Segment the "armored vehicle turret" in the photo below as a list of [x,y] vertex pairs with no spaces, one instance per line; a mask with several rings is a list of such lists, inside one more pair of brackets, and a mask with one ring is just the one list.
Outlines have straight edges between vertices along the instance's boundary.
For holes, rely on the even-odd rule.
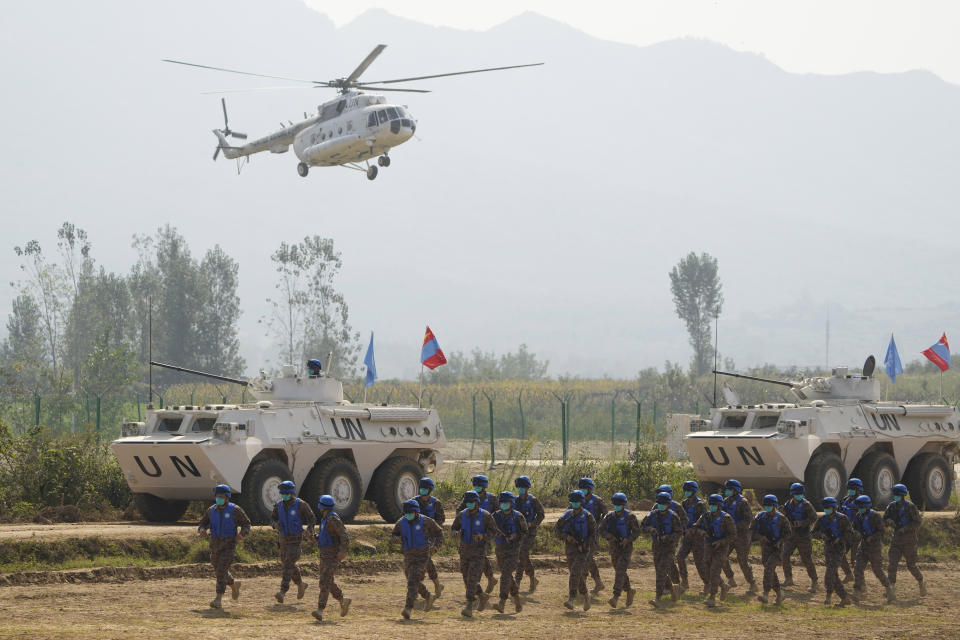
[[823,497],[844,495],[848,477],[859,477],[875,504],[884,505],[892,499],[892,485],[902,482],[908,486],[913,500],[924,509],[937,510],[947,507],[953,487],[953,466],[960,455],[960,413],[955,406],[940,404],[917,404],[880,400],[880,381],[874,377],[874,356],[869,357],[861,374],[851,374],[847,367],[836,367],[830,377],[814,377],[795,382],[764,379],[721,372],[717,374],[763,381],[789,388],[794,397],[794,402],[769,402],[747,405],[736,402],[710,410],[709,420],[692,419],[689,434],[684,441],[699,480],[712,489],[729,478],[736,478],[759,493],[770,492],[785,494],[791,482],[804,482],[808,498],[818,506]]
[[322,494],[334,496],[337,511],[346,521],[353,518],[363,497],[374,502],[381,516],[390,523],[401,517],[402,502],[417,495],[419,478],[435,470],[445,439],[439,415],[434,409],[352,403],[344,399],[341,381],[324,375],[317,363],[306,376],[299,375],[294,365],[284,366],[280,378],[233,379],[157,363],[150,364],[244,385],[256,401],[246,404],[217,404],[148,408],[145,421],[123,423],[122,436],[110,445],[135,496],[135,503],[145,518],[155,522],[174,521],[184,514],[190,500],[210,500],[213,486],[224,483],[233,487],[235,499],[256,523],[268,523],[272,508],[280,499],[278,487],[283,480],[295,481],[300,496],[314,507]]

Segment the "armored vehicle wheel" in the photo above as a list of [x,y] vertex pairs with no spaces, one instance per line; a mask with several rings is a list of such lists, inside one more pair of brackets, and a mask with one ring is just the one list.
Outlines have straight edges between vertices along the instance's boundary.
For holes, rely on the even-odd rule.
[[160,498],[151,494],[143,493],[134,494],[134,503],[137,509],[144,518],[149,522],[176,522],[185,512],[189,505],[189,501],[183,500],[168,500]]
[[310,473],[304,483],[301,492],[301,496],[315,511],[320,496],[326,494],[331,495],[335,502],[335,510],[343,521],[352,521],[359,507],[362,496],[361,477],[355,465],[346,458],[335,457],[319,461]]
[[839,498],[846,488],[847,476],[843,463],[839,456],[831,451],[821,451],[809,461],[805,471],[804,480],[806,497],[819,511],[823,498],[828,497]]
[[302,177],[307,177],[309,170],[308,164],[302,162],[297,165],[297,170],[298,174]]
[[372,482],[372,496],[377,505],[378,511],[387,522],[396,522],[402,515],[402,503],[406,500],[413,498],[418,494],[419,480],[423,472],[419,465],[410,458],[398,456],[387,459],[375,472]]
[[866,494],[871,496],[874,505],[883,508],[893,499],[892,488],[899,480],[901,476],[895,460],[891,455],[884,452],[874,452],[864,457],[858,465],[860,477],[864,484],[864,490]]
[[945,508],[949,503],[952,490],[952,473],[948,462],[944,457],[936,453],[929,452],[919,454],[909,463],[904,479],[909,489],[911,498],[918,508],[929,510],[940,510]]
[[374,180],[378,174],[378,170],[377,166],[371,166],[367,169],[366,173],[368,180]]
[[280,501],[279,484],[284,481],[293,479],[291,472],[285,464],[276,460],[263,460],[250,467],[244,477],[242,484],[242,489],[238,502],[254,524],[269,524],[273,507]]

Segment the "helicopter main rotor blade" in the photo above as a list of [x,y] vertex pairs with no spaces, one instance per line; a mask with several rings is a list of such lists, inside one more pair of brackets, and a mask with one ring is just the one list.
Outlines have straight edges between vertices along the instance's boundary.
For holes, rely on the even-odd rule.
[[225,104],[225,98],[222,98],[221,101],[224,115],[225,123],[225,128],[229,129],[228,122],[227,110]]
[[406,82],[427,79],[451,76],[470,74],[510,69],[526,67],[540,66],[545,63],[537,63],[489,68],[448,73],[398,79],[378,81],[372,81],[368,84],[388,84]]
[[194,67],[233,73],[251,76],[300,82],[320,84],[326,84],[325,82],[278,76],[261,74],[236,70],[180,61],[167,59],[161,61],[177,64]]
[[272,86],[258,87],[254,87],[242,89],[226,89],[207,91],[201,92],[201,95],[217,95],[222,94],[274,90],[310,90],[320,88],[329,88],[326,83],[317,83],[312,86],[302,85]]
[[360,64],[345,80],[345,84],[353,84],[375,59],[380,55],[387,45],[379,44],[372,51]]
[[404,92],[425,93],[432,92],[429,90],[425,90],[406,88],[393,88],[364,85],[352,85],[352,88],[376,91]]

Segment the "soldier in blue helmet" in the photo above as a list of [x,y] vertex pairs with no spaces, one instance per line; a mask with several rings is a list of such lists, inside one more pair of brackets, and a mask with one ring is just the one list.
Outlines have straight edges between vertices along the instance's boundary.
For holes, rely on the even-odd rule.
[[615,578],[613,588],[613,595],[607,602],[612,608],[616,608],[619,597],[622,592],[626,592],[626,607],[631,607],[637,590],[632,589],[627,571],[631,560],[634,542],[641,532],[641,527],[634,513],[627,509],[627,497],[622,491],[611,496],[612,510],[608,512],[598,526],[600,536],[608,540],[612,564],[615,571]]
[[568,599],[562,604],[568,609],[573,610],[578,593],[582,595],[584,612],[591,608],[591,600],[586,588],[586,576],[589,571],[589,564],[597,528],[597,524],[591,512],[584,507],[585,495],[577,489],[568,495],[569,508],[558,520],[555,526],[555,533],[565,543],[565,554],[569,572],[568,587]]
[[230,501],[232,491],[228,485],[222,484],[214,488],[215,503],[205,511],[198,528],[201,537],[209,537],[211,561],[216,573],[216,595],[210,606],[217,609],[222,608],[222,598],[227,586],[231,586],[231,598],[236,601],[239,597],[241,582],[233,578],[228,569],[235,558],[236,544],[249,534],[251,522],[241,507]]
[[[855,503],[855,499],[864,493],[864,488],[862,480],[854,477],[848,479],[847,486],[847,495],[844,496],[840,504],[840,510],[848,519],[852,526],[857,510]],[[849,561],[845,554],[842,562],[841,567],[845,574],[844,583],[852,582],[854,579],[852,568],[855,562],[856,549],[858,545],[858,539],[859,535],[855,530],[852,534],[853,538],[850,548]]]
[[[445,521],[445,514],[442,502],[431,495],[435,488],[435,483],[430,477],[424,477],[419,480],[419,494],[416,499],[420,506],[422,515],[430,518],[442,528]],[[439,580],[438,572],[431,557],[428,561],[426,569],[427,575],[434,585],[434,599],[438,599],[442,593],[444,586]]]
[[330,595],[340,603],[340,616],[346,616],[352,600],[344,596],[340,588],[335,582],[336,571],[347,554],[349,543],[349,538],[344,524],[335,510],[335,499],[329,495],[322,495],[318,503],[318,532],[315,537],[318,547],[318,553],[321,564],[319,580],[320,589],[317,609],[312,612],[313,617],[320,621]]
[[495,536],[497,565],[501,573],[500,580],[500,596],[499,603],[493,606],[499,613],[503,613],[507,598],[511,598],[517,614],[523,609],[519,594],[518,586],[514,576],[519,560],[519,551],[522,540],[528,535],[528,528],[525,516],[515,509],[515,497],[510,491],[500,492],[498,499],[500,507],[494,515],[494,519],[499,529],[503,532],[502,536]]
[[[682,522],[687,518],[683,507],[680,502],[675,500],[672,486],[668,484],[662,484],[656,490],[655,495],[662,492],[667,493],[670,497],[670,501],[668,508],[675,512]],[[678,564],[676,558],[674,558],[671,570],[671,580],[674,585],[680,585],[681,581]]]
[[722,576],[724,563],[728,561],[729,549],[736,536],[736,527],[732,517],[722,509],[723,503],[723,496],[716,494],[711,494],[708,499],[708,509],[694,526],[694,531],[705,538],[705,559],[709,567],[709,583],[708,596],[704,603],[710,607],[716,606],[716,595],[719,587],[721,600],[725,599],[728,589],[727,585],[721,580]]
[[307,584],[302,579],[297,563],[301,555],[304,527],[308,528],[306,533],[312,538],[316,519],[312,510],[306,502],[297,497],[295,484],[288,480],[280,483],[279,488],[281,499],[273,508],[271,516],[272,527],[279,532],[279,547],[281,566],[281,580],[280,589],[275,595],[277,602],[283,603],[285,595],[289,588],[291,581],[297,585],[297,600],[302,599],[307,588]]
[[[581,478],[578,483],[578,488],[584,495],[583,508],[591,513],[597,523],[601,521],[607,512],[607,508],[602,498],[594,493],[594,481],[590,478]],[[595,534],[591,541],[588,565],[589,573],[594,582],[594,588],[590,591],[593,596],[606,588],[600,576],[599,570],[595,560],[595,554],[598,547],[599,539]]]
[[826,594],[824,604],[830,605],[832,595],[835,591],[841,599],[837,606],[842,607],[850,603],[847,593],[838,574],[839,567],[846,554],[846,546],[851,538],[852,529],[849,521],[843,513],[839,513],[839,502],[831,495],[822,500],[823,515],[818,518],[812,530],[812,537],[822,539],[825,558],[825,564],[824,585]]
[[689,587],[686,557],[692,553],[695,566],[703,584],[704,595],[705,595],[709,579],[708,569],[704,562],[704,549],[703,538],[694,534],[692,530],[693,526],[706,510],[706,503],[698,496],[699,486],[695,480],[688,480],[683,483],[682,487],[684,498],[681,504],[683,511],[681,518],[684,524],[684,534],[678,549],[676,560],[681,592],[685,592]]
[[892,598],[896,600],[896,583],[898,566],[901,557],[905,560],[906,566],[918,583],[920,597],[925,596],[927,592],[923,576],[917,565],[918,532],[922,521],[921,516],[916,506],[907,498],[908,488],[902,484],[897,484],[892,488],[893,500],[884,511],[883,520],[893,522],[894,530],[888,553],[888,577]]
[[423,513],[420,501],[411,498],[402,504],[403,514],[401,518],[395,525],[392,532],[392,543],[400,544],[404,559],[404,569],[407,585],[405,604],[401,614],[405,619],[409,619],[418,594],[425,600],[425,612],[431,609],[435,596],[429,592],[423,583],[431,553],[442,545],[443,532],[440,526],[431,518]]
[[[736,559],[743,575],[748,584],[748,594],[756,595],[756,583],[748,559],[751,537],[749,530],[750,525],[753,519],[753,513],[749,503],[742,495],[742,485],[738,480],[730,479],[725,482],[724,489],[724,501],[723,508],[733,519],[738,532],[731,549],[736,552]],[[733,571],[728,560],[724,569],[731,587],[736,587]]]
[[649,602],[655,606],[659,606],[661,597],[669,591],[672,601],[676,602],[679,596],[679,585],[673,583],[671,577],[674,562],[677,543],[683,532],[683,523],[674,510],[670,508],[671,498],[667,492],[661,492],[657,494],[655,507],[643,520],[640,524],[642,529],[651,535],[656,579],[655,598]]
[[881,514],[872,509],[872,500],[869,495],[863,494],[854,499],[857,512],[854,517],[853,526],[860,536],[854,566],[854,579],[853,597],[855,601],[859,601],[865,594],[865,565],[870,564],[874,574],[885,589],[888,602],[893,602],[894,598],[887,576],[883,569],[882,547],[883,521]]
[[[494,497],[487,490],[489,486],[489,480],[485,475],[479,474],[471,478],[471,482],[473,486],[473,490],[477,495],[479,508],[493,514],[496,510],[497,506]],[[487,579],[485,593],[490,594],[498,582],[488,555],[484,555],[483,574]],[[465,501],[463,498],[457,508],[458,513],[465,508]],[[492,542],[488,540],[486,551],[489,554]]]
[[528,528],[528,534],[521,539],[517,570],[515,577],[518,589],[524,572],[528,575],[530,583],[529,593],[534,593],[538,584],[533,565],[530,560],[530,553],[536,539],[536,533],[545,516],[544,509],[540,501],[529,492],[532,485],[529,476],[519,476],[514,482],[517,492],[515,503],[516,510],[523,514],[527,522]]
[[460,567],[465,586],[466,606],[460,613],[465,617],[472,617],[475,601],[479,599],[477,610],[482,612],[490,597],[480,586],[480,578],[483,572],[485,562],[489,562],[487,555],[487,543],[497,536],[504,536],[490,513],[480,507],[480,500],[477,492],[467,491],[462,498],[464,509],[459,512],[452,525],[452,533],[459,541],[459,549]]
[[803,564],[811,581],[810,593],[814,593],[817,589],[818,581],[816,570],[812,557],[812,543],[809,530],[817,518],[817,511],[809,501],[805,499],[804,494],[805,489],[802,483],[793,483],[790,488],[791,497],[781,507],[781,511],[791,522],[791,535],[784,540],[782,547],[782,562],[785,579],[781,586],[793,586],[791,559],[794,548],[798,551]]
[[776,605],[782,604],[783,600],[781,585],[775,570],[781,564],[781,546],[784,539],[790,532],[790,525],[786,517],[778,511],[779,501],[776,495],[768,494],[762,498],[762,509],[754,518],[750,526],[750,532],[753,540],[759,540],[761,547],[761,562],[764,568],[763,579],[763,593],[757,597],[762,604],[769,604],[769,591],[774,590],[776,597]]

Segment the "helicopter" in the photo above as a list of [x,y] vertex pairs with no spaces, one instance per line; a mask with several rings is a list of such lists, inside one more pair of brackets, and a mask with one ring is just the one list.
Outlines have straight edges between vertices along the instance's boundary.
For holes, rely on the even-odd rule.
[[[391,162],[389,151],[413,137],[417,123],[405,106],[388,103],[386,97],[363,90],[420,93],[429,93],[429,90],[378,86],[450,76],[470,74],[543,65],[539,63],[506,66],[361,83],[358,79],[387,46],[379,43],[349,76],[327,81],[318,81],[255,73],[168,59],[163,62],[244,75],[305,83],[317,88],[332,88],[338,91],[338,97],[319,105],[315,116],[304,113],[303,121],[281,125],[281,129],[239,146],[231,144],[228,138],[247,140],[247,135],[230,129],[225,98],[221,98],[224,117],[224,128],[212,130],[218,141],[213,157],[214,162],[221,153],[228,159],[237,159],[239,172],[243,158],[266,151],[276,154],[286,153],[292,145],[298,159],[297,172],[302,177],[307,177],[310,167],[340,166],[364,172],[370,181],[378,176],[378,167],[389,167]],[[369,162],[374,158],[378,161],[374,166]]]

